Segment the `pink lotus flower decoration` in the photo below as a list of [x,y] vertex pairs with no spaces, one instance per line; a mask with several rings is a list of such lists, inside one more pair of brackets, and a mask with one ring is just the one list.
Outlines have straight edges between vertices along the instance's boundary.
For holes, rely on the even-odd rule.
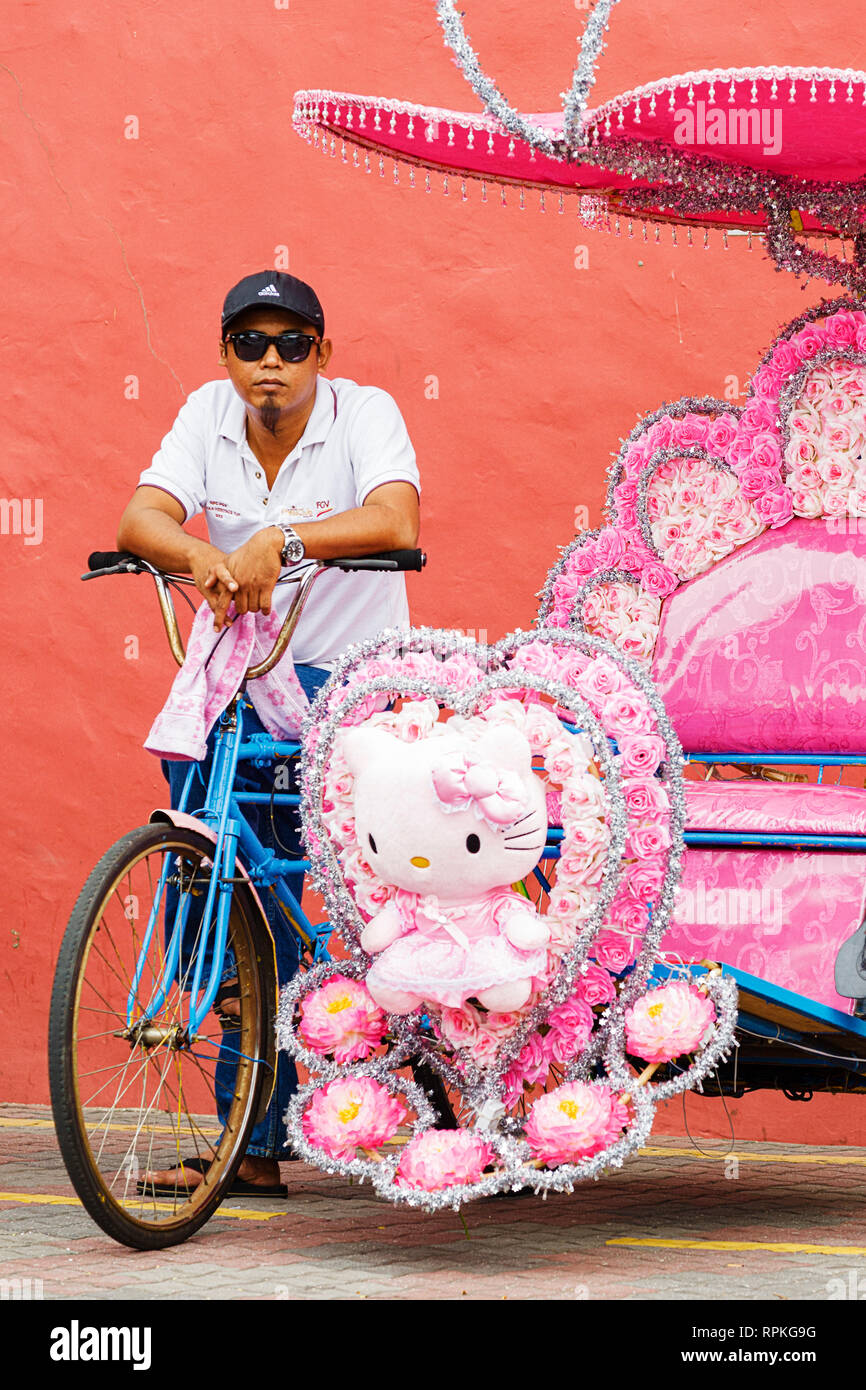
[[307,1141],[323,1149],[331,1158],[348,1161],[355,1158],[357,1147],[374,1149],[393,1136],[407,1113],[407,1107],[399,1098],[392,1096],[384,1086],[370,1077],[361,1076],[335,1079],[316,1092],[303,1116],[302,1127]]
[[626,1012],[626,1039],[629,1052],[649,1062],[664,1062],[694,1051],[700,1044],[716,1016],[713,1002],[694,986],[684,981],[675,981],[648,993],[633,1004]]
[[494,1162],[495,1154],[490,1145],[479,1136],[464,1130],[427,1130],[411,1140],[402,1153],[395,1177],[396,1184],[401,1187],[435,1191],[447,1186],[468,1184],[480,1180],[485,1167]]
[[535,1156],[553,1167],[593,1155],[617,1140],[629,1121],[629,1113],[623,1101],[607,1087],[572,1081],[538,1098],[531,1108],[525,1134]]
[[300,1035],[307,1046],[321,1055],[332,1055],[340,1063],[364,1059],[380,1044],[385,1031],[386,1019],[384,1012],[376,1005],[365,984],[338,974],[303,999],[301,1007]]

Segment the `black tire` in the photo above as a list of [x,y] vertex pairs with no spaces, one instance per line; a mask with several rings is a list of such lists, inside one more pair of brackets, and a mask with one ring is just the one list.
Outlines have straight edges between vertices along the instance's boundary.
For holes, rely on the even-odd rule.
[[[73,1186],[91,1217],[115,1240],[138,1249],[159,1249],[184,1241],[208,1220],[228,1190],[273,1079],[274,952],[255,900],[242,883],[233,887],[228,938],[237,962],[241,1013],[237,1033],[224,1034],[212,1013],[192,1040],[184,1033],[183,1018],[200,938],[193,915],[209,881],[213,843],[202,835],[166,824],[135,828],[115,843],[93,869],[72,912],[59,954],[50,1010],[49,1049],[52,1106],[61,1152]],[[169,988],[162,1006],[151,1010],[166,951],[162,904],[145,950],[146,929],[166,853],[170,856],[168,878],[187,912],[183,963],[169,974]],[[171,1195],[158,1198],[141,1180],[140,1173],[169,1169],[193,1155],[210,1164],[201,1185],[176,1184]],[[223,1128],[217,1114],[216,1068],[219,1045],[236,1049],[235,1075]]]

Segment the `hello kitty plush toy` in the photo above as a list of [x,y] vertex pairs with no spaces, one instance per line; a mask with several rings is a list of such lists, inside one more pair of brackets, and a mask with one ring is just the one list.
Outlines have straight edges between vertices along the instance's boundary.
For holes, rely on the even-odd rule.
[[389,1013],[407,1014],[425,1002],[457,1008],[472,997],[490,1011],[509,1012],[521,1008],[531,996],[533,977],[545,971],[549,930],[531,903],[509,887],[534,869],[545,846],[547,827],[545,784],[532,772],[530,744],[516,728],[505,726],[490,727],[473,737],[442,724],[431,736],[410,743],[378,728],[352,729],[343,735],[342,746],[354,783],[355,826],[362,854],[377,876],[395,890],[393,897],[365,926],[360,943],[375,958],[365,981],[375,1001]]

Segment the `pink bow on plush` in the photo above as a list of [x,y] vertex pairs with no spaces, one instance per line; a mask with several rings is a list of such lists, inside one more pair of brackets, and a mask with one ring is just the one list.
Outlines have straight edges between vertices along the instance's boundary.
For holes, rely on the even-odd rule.
[[465,755],[460,755],[432,770],[432,776],[435,793],[446,812],[460,811],[472,807],[477,817],[484,820],[494,829],[514,823],[527,808],[527,795],[522,781],[518,773],[499,770],[491,764],[473,760]]

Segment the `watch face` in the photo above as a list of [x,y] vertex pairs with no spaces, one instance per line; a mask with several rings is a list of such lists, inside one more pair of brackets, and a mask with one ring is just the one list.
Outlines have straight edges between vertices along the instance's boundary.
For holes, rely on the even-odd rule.
[[285,535],[284,531],[285,539],[285,544],[282,553],[281,558],[284,565],[289,565],[299,563],[304,557],[305,552],[303,543],[297,535]]

